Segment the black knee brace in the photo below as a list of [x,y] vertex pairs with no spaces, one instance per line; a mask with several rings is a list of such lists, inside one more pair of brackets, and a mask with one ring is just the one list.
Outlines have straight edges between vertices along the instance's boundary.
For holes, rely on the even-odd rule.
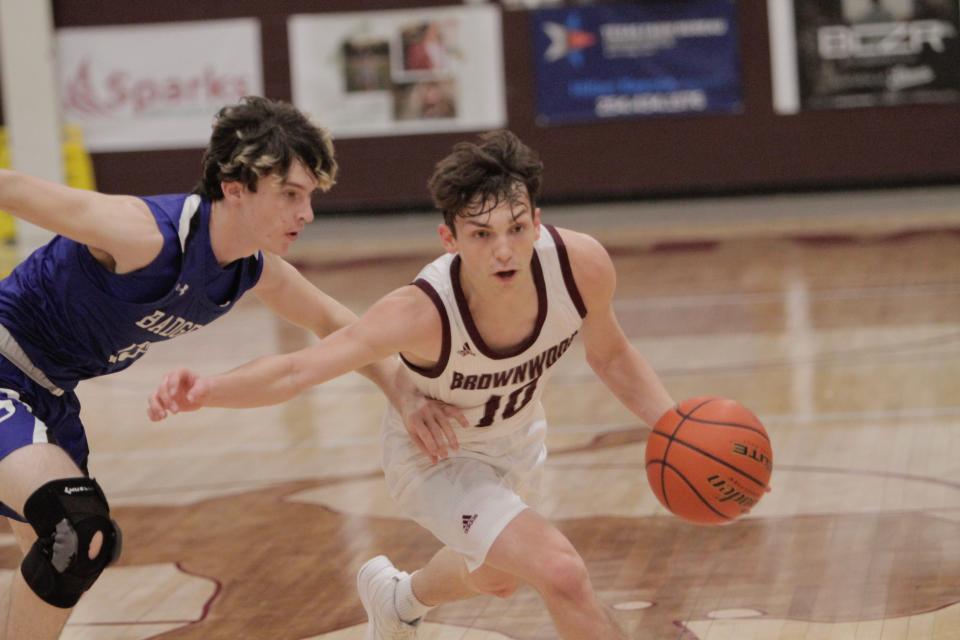
[[[39,598],[52,605],[61,608],[72,608],[108,565],[118,559],[121,549],[121,536],[119,528],[109,517],[109,507],[104,494],[95,480],[87,478],[73,478],[49,482],[33,493],[24,505],[24,516],[38,535],[38,539],[22,561],[21,572],[26,582]],[[102,533],[102,543],[98,554],[91,560],[89,552],[90,543],[97,532]]]

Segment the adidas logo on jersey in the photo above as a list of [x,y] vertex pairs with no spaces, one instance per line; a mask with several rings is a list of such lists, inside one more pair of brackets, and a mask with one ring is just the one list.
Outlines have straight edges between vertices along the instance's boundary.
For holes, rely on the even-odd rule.
[[178,283],[174,288],[178,293],[178,295],[182,296],[186,293],[189,288],[189,284],[182,284]]
[[468,533],[473,524],[476,520],[479,514],[475,514],[471,515],[462,515],[462,525],[464,533]]
[[459,355],[464,356],[475,356],[476,354],[471,348],[469,344],[465,342],[462,348],[458,351]]

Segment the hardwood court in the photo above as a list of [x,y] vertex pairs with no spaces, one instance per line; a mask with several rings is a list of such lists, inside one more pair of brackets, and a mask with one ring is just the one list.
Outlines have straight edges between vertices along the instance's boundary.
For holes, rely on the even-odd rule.
[[[859,198],[863,217],[843,209],[851,196],[834,196],[823,216],[794,224],[776,211],[776,198],[764,201],[772,220],[730,219],[731,202],[716,202],[716,218],[685,226],[619,217],[605,228],[596,212],[582,208],[553,223],[596,231],[613,253],[620,277],[617,310],[626,332],[662,375],[675,399],[712,393],[737,398],[764,420],[775,447],[773,490],[748,519],[718,529],[686,525],[661,510],[647,485],[642,464],[646,430],[596,380],[575,343],[546,393],[551,428],[545,513],[556,521],[584,555],[599,593],[635,638],[691,640],[949,640],[960,636],[960,216],[945,210],[938,221],[891,194],[901,211],[883,210],[883,196]],[[125,374],[80,385],[92,449],[91,469],[106,490],[125,535],[124,556],[80,603],[63,636],[71,640],[168,639],[360,640],[366,619],[354,588],[355,570],[369,556],[386,552],[400,568],[417,568],[438,548],[430,534],[399,518],[384,490],[378,460],[378,426],[384,402],[372,385],[353,374],[279,406],[249,411],[206,410],[152,425],[144,416],[145,398],[165,369],[186,363],[210,373],[259,355],[298,348],[312,339],[249,300],[214,326],[155,349]],[[376,237],[348,233],[322,220],[295,259],[319,286],[359,311],[386,291],[410,280],[440,246],[429,233],[416,242],[390,229]],[[426,640],[544,640],[555,637],[544,607],[528,587],[506,602],[482,597],[433,611],[421,629]],[[19,561],[8,535],[0,549],[0,566],[12,571]]]

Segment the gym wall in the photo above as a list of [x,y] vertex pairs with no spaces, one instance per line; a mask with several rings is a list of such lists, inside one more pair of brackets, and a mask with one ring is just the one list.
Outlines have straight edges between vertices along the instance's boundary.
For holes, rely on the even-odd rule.
[[[508,126],[541,154],[546,166],[544,200],[556,202],[683,195],[956,182],[960,177],[960,103],[812,111],[785,116],[774,113],[771,90],[771,70],[766,2],[751,0],[738,3],[744,108],[739,114],[662,117],[543,127],[535,124],[535,82],[529,11],[505,9],[502,13]],[[186,3],[164,0],[150,3],[113,0],[53,0],[56,27],[131,24],[251,17],[260,19],[265,93],[269,98],[292,99],[286,18],[291,14],[447,6],[453,3],[428,0],[287,0],[264,3],[254,0],[213,1]],[[473,137],[472,133],[345,139],[336,142],[343,173],[335,190],[316,201],[319,211],[389,210],[430,206],[425,184],[434,164],[456,141]],[[144,193],[180,191],[192,186],[198,174],[198,149],[93,154],[98,187],[107,192]]]

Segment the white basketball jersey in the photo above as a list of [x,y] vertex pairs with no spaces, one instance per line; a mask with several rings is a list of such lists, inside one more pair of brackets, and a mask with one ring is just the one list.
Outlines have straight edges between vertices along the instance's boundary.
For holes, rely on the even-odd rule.
[[575,283],[565,247],[557,229],[543,224],[540,238],[536,243],[531,268],[539,300],[539,311],[532,334],[521,344],[506,352],[495,351],[486,345],[474,322],[459,283],[460,256],[446,254],[425,267],[414,283],[431,298],[439,313],[443,324],[443,335],[440,359],[434,367],[425,369],[404,361],[417,388],[425,395],[460,408],[474,427],[467,430],[456,429],[457,438],[463,443],[476,442],[507,435],[544,416],[540,397],[556,363],[570,346],[587,312]]

